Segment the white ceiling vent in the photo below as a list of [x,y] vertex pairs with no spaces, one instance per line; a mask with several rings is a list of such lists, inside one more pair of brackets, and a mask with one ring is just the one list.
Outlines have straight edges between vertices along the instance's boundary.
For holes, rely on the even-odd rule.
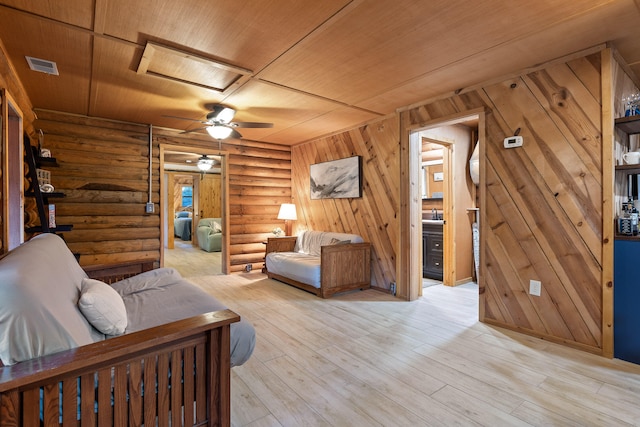
[[31,70],[41,72],[52,75],[59,75],[56,63],[52,61],[36,58],[28,56],[25,56]]

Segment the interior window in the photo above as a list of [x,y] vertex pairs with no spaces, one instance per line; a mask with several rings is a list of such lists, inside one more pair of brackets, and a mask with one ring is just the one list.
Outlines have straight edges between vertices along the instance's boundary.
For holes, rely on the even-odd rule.
[[182,189],[182,207],[192,207],[193,203],[193,188],[190,186],[183,186]]

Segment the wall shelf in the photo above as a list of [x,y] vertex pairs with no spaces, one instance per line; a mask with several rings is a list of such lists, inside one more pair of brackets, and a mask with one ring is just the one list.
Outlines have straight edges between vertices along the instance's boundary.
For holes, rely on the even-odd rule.
[[26,227],[24,232],[31,233],[37,233],[41,232],[50,233],[67,232],[72,230],[73,225],[65,225],[57,224],[54,226],[50,226],[49,221],[49,214],[48,207],[50,198],[62,198],[66,195],[61,192],[52,192],[48,193],[42,192],[40,188],[36,171],[37,167],[42,166],[57,167],[59,166],[55,158],[39,156],[37,148],[30,145],[29,139],[25,135],[25,140],[28,145],[25,151],[25,158],[28,168],[27,178],[28,186],[25,190],[24,195],[35,199],[40,225],[32,227]]
[[635,116],[623,117],[615,119],[615,126],[619,129],[630,135],[632,134],[636,134],[640,133],[640,115],[633,115]]

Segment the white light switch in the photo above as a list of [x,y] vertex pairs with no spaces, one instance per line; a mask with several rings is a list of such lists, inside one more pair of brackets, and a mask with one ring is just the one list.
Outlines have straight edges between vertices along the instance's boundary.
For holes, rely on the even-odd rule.
[[541,282],[536,280],[530,280],[530,286],[529,293],[532,295],[536,296],[540,296],[541,292]]

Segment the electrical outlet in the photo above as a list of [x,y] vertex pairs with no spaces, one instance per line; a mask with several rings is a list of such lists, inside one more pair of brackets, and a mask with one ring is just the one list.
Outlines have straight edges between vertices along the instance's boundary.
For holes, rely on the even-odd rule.
[[146,213],[154,213],[154,203],[150,202],[149,201],[146,205]]
[[396,282],[390,282],[390,293],[395,296],[396,294]]
[[536,280],[530,280],[530,284],[529,293],[532,295],[536,296],[540,296],[541,294],[541,282]]
[[251,272],[252,270],[252,264],[247,264],[245,267],[245,271],[247,272]]

